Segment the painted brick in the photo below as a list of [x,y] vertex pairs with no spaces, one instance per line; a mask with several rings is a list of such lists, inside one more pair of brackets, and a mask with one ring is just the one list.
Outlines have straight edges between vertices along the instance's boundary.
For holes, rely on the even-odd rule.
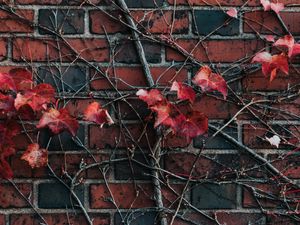
[[236,190],[236,186],[232,184],[224,184],[220,185],[212,184],[202,184],[200,185],[196,185],[192,190],[192,204],[196,207],[200,209],[232,209],[236,208],[237,195]]
[[[15,38],[13,44],[13,59],[16,61],[23,61],[25,60],[41,62],[50,61],[73,61],[77,58],[76,55],[80,54],[81,57],[86,60],[99,62],[108,61],[109,56],[108,51],[108,46],[106,40],[102,39],[66,39],[68,45],[72,46],[73,50],[72,50],[65,44],[60,43],[61,45],[60,54],[57,48],[57,44],[54,40],[45,38],[46,39],[22,38]],[[76,53],[72,51],[75,49]]]
[[[0,208],[4,209],[11,208],[29,208],[30,204],[23,198],[13,186],[9,184],[0,184],[1,193],[0,194]],[[30,184],[23,183],[19,184],[16,184],[16,185],[20,191],[24,196],[28,197],[31,195],[32,191],[32,185]]]
[[29,33],[33,32],[33,28],[30,23],[32,23],[34,18],[34,11],[32,10],[16,10],[16,14],[24,18],[24,21],[18,19],[18,16],[14,16],[14,15],[1,10],[0,13],[1,24],[0,28],[0,32],[3,33]]
[[[203,41],[201,42],[205,48],[201,47],[201,44],[194,40],[178,39],[174,45],[178,45],[179,48],[187,52],[193,54],[194,58],[202,62],[234,62],[239,60],[247,56],[251,56],[258,51],[263,47],[263,43],[261,41],[253,40],[217,40]],[[170,48],[166,48],[166,61],[183,61],[186,59],[181,54]],[[206,48],[209,60],[204,50],[205,50]]]
[[[84,33],[84,12],[83,10],[63,9],[40,9],[39,12],[39,16],[38,21],[41,26],[38,31],[42,34],[50,34],[53,32],[49,32],[52,31],[63,34],[80,34]],[[43,29],[43,27],[47,28],[48,29]],[[49,28],[50,31],[48,31]]]
[[197,34],[204,35],[212,34],[223,35],[235,35],[239,34],[239,20],[230,18],[226,13],[220,10],[195,10],[194,13],[195,20],[193,26],[193,32]]
[[50,84],[54,87],[56,88],[57,92],[74,92],[85,91],[85,89],[87,85],[86,73],[86,69],[84,67],[76,66],[71,66],[67,67],[63,67],[59,68],[51,67],[42,67],[38,68],[38,76],[37,78],[39,83],[46,83]]
[[[68,189],[63,185],[59,183],[42,183],[38,185],[38,204],[39,208],[46,208],[50,209],[61,208],[65,209],[67,207],[74,207],[79,204],[72,198]],[[83,186],[77,186],[77,188],[75,188],[75,193],[82,203],[83,201],[84,195],[84,191]]]

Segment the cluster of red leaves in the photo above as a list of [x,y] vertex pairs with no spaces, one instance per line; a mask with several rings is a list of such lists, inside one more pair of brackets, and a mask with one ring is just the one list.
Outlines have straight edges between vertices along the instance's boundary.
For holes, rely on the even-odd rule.
[[[2,121],[0,124],[0,176],[7,179],[12,178],[13,173],[8,162],[8,157],[12,156],[16,151],[13,138],[22,132],[21,126],[18,123],[20,118],[25,119],[34,120],[40,117],[38,124],[36,126],[37,129],[47,128],[55,135],[60,133],[66,131],[75,136],[79,125],[77,120],[71,116],[66,108],[58,109],[54,106],[55,100],[55,89],[49,84],[41,84],[35,85],[33,81],[32,74],[28,71],[24,69],[15,69],[7,73],[0,73],[0,114]],[[21,158],[27,161],[32,168],[40,167],[47,165],[48,159],[48,153],[46,149],[41,148],[38,143],[32,143],[27,148]],[[112,124],[113,122],[107,111],[100,106],[98,102],[92,102],[87,108],[84,114],[84,119],[88,121],[97,123],[102,127],[104,123]]]
[[[177,104],[170,101],[166,98],[163,95],[159,90],[153,89],[149,91],[141,89],[136,94],[142,100],[146,102],[151,110],[156,113],[156,117],[154,127],[161,125],[171,129],[173,133],[185,137],[190,142],[195,136],[202,135],[208,131],[208,117],[204,113],[191,109],[186,113],[181,112],[177,106]],[[227,84],[221,75],[212,72],[210,68],[204,65],[197,73],[193,79],[193,83],[201,88],[203,92],[213,91],[215,90],[221,92],[225,100],[227,96]],[[192,105],[196,97],[196,94],[192,87],[182,83],[174,81],[171,87],[170,91],[176,91],[178,100],[188,100]]]
[[271,81],[276,77],[278,70],[279,70],[288,75],[289,71],[289,67],[288,60],[300,54],[300,44],[296,43],[295,42],[294,37],[290,35],[287,35],[277,40],[273,45],[273,46],[285,49],[282,53],[278,54],[271,55],[270,53],[265,51],[263,52],[257,53],[253,59],[252,58],[252,63],[253,63],[257,62],[262,64],[262,70],[263,74],[267,77],[268,77],[270,73],[270,81]]

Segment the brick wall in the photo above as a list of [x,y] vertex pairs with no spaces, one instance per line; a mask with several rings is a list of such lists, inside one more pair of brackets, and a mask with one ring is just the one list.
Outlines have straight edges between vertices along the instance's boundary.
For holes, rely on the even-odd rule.
[[[88,225],[86,217],[79,206],[79,201],[95,225],[118,224],[145,225],[159,224],[151,178],[151,148],[157,138],[147,106],[135,97],[135,92],[142,87],[147,87],[147,82],[134,46],[134,42],[124,14],[115,3],[108,0],[2,0],[0,7],[0,73],[16,67],[24,67],[32,71],[37,83],[46,82],[55,86],[61,99],[59,103],[80,120],[80,128],[75,139],[66,132],[52,138],[47,129],[38,132],[38,142],[49,150],[49,168],[32,169],[20,157],[30,140],[24,133],[15,139],[19,152],[9,160],[15,176],[12,181],[2,180],[0,184],[0,225],[36,225],[42,223],[53,225],[73,224]],[[276,51],[264,38],[268,33],[280,37],[287,33],[279,20],[273,12],[263,12],[258,0],[125,0],[140,32],[140,36],[155,84],[160,88],[170,86],[173,79],[191,84],[191,79],[202,63],[206,63],[224,76],[230,88],[228,99],[224,101],[218,93],[204,94],[199,92],[194,107],[209,116],[210,123],[220,127],[235,116],[224,132],[232,137],[239,143],[252,149],[291,179],[300,179],[298,147],[300,142],[300,108],[298,59],[293,60],[289,76],[281,74],[271,83],[262,75],[260,67],[249,64],[253,55],[265,48]],[[219,134],[212,139],[214,131],[210,130],[207,135],[195,138],[190,146],[184,138],[169,134],[163,141],[160,176],[166,216],[170,222],[182,195],[181,205],[173,225],[198,224],[246,225],[251,224],[299,224],[297,190],[268,171],[263,163],[256,160],[227,138]],[[108,109],[117,124],[101,127],[82,121],[83,110],[92,100],[97,100]],[[285,0],[286,9],[280,13],[282,20],[296,38],[300,32],[300,9],[299,0]],[[285,141],[277,148],[270,145],[266,138],[279,134]],[[31,121],[24,121],[28,135],[36,139],[36,132]],[[238,19],[231,18],[224,12],[235,6],[239,12]],[[254,103],[234,116],[241,109],[250,101],[271,100],[266,103]]]

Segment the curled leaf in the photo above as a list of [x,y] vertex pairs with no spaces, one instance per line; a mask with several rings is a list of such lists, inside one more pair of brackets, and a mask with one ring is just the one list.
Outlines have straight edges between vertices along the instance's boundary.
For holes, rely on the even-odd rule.
[[279,71],[280,69],[283,73],[288,74],[289,68],[288,63],[288,59],[286,55],[285,54],[273,55],[273,57],[270,53],[266,52],[260,52],[259,54],[258,52],[252,60],[252,64],[253,63],[257,62],[262,64],[262,71],[265,77],[266,76],[267,77],[270,73],[270,82],[276,77],[278,69]]
[[48,161],[48,151],[45,149],[41,149],[39,145],[40,144],[35,143],[28,145],[27,149],[22,156],[21,159],[27,161],[32,168],[36,168],[46,166]]
[[291,35],[285,35],[285,36],[277,40],[274,44],[274,46],[279,47],[284,47],[288,49],[288,56],[291,58],[299,54],[300,54],[300,44],[295,43],[294,37]]
[[70,132],[74,137],[79,127],[78,121],[75,118],[71,117],[71,116],[67,110],[63,108],[64,109],[57,110],[53,108],[50,108],[47,112],[43,113],[43,115],[40,120],[37,126],[37,128],[43,128],[48,127],[54,134],[58,134],[64,131]]
[[266,140],[272,145],[277,147],[278,148],[281,141],[280,137],[276,135],[274,135],[274,136],[270,138],[266,137]]
[[272,10],[277,14],[285,8],[283,3],[272,3],[268,0],[260,0],[261,3],[264,9],[264,11],[267,11]]
[[178,100],[179,99],[184,100],[188,100],[192,103],[194,102],[196,95],[193,89],[193,88],[190,87],[186,85],[181,82],[178,82],[174,81],[172,85],[170,90],[173,91],[177,91]]
[[105,123],[109,124],[110,125],[114,123],[107,110],[102,108],[100,104],[96,102],[91,102],[93,103],[89,104],[84,113],[84,119],[91,122],[94,122],[102,127]]
[[227,86],[226,82],[222,76],[218,74],[212,72],[210,68],[208,66],[204,66],[200,68],[200,69],[192,80],[194,84],[200,86],[203,92],[218,90],[223,96],[225,100],[227,96]]
[[136,94],[139,98],[140,99],[144,101],[150,106],[157,104],[159,102],[164,101],[164,98],[160,91],[156,89],[153,89],[149,91],[142,89],[140,89]]
[[232,8],[225,13],[231,17],[236,18],[238,17],[238,12],[236,8]]

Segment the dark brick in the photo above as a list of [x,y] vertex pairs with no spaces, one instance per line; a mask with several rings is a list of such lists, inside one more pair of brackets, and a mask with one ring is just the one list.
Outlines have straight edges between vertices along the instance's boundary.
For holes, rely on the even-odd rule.
[[[208,137],[200,136],[195,138],[194,141],[194,147],[198,148],[202,148],[203,147],[203,143],[205,143],[205,149],[236,149],[236,146],[228,141],[226,138],[224,138],[219,134],[212,139],[209,138],[216,132],[209,130],[208,133]],[[228,126],[222,130],[225,132],[236,139],[238,138],[237,128]],[[207,140],[207,144],[206,142]]]
[[[115,178],[118,180],[125,180],[129,179],[140,180],[150,179],[149,174],[151,174],[151,170],[148,169],[143,166],[142,166],[135,162],[127,160],[129,161],[119,162],[114,165],[115,169]],[[137,154],[135,154],[133,159],[137,160],[139,162],[150,166],[150,162],[148,157],[148,160],[145,155]],[[121,155],[117,158],[123,158],[128,156],[122,155]]]
[[58,92],[73,92],[84,91],[85,89],[86,83],[87,81],[86,76],[86,72],[85,68],[77,66],[72,66],[68,67],[62,67],[58,69],[59,68],[51,67],[42,67],[38,69],[38,82],[41,83],[46,83],[50,84],[57,89]]
[[[40,25],[49,29],[56,32],[66,34],[80,34],[84,33],[84,11],[82,10],[68,9],[43,9],[39,10],[39,25]],[[47,31],[47,30],[40,27],[38,31],[42,34],[51,34],[51,32]]]
[[48,147],[48,150],[53,151],[57,151],[76,150],[80,150],[84,148],[77,144],[76,145],[76,140],[78,143],[78,138],[83,145],[84,143],[84,136],[85,130],[83,125],[80,125],[79,129],[78,129],[76,137],[72,137],[72,135],[66,131],[58,135],[52,136],[49,130],[45,129],[41,131],[39,141],[40,139],[40,142],[41,146],[45,148],[48,144],[48,143],[51,137],[52,138],[50,143]]
[[126,3],[128,7],[133,8],[149,8],[153,7],[162,6],[164,2],[164,0],[125,0]]
[[24,196],[28,197],[31,195],[32,189],[32,185],[30,184],[23,183],[21,184],[16,184],[18,190],[13,186],[10,184],[0,184],[0,191],[1,189],[0,196],[0,207],[1,209],[12,208],[26,208],[30,207],[30,204],[22,197],[18,191],[19,190]]
[[232,209],[236,208],[236,186],[233,184],[225,184],[221,185],[213,184],[199,184],[201,185],[194,186],[192,190],[192,204],[196,207],[200,209]]
[[[42,183],[38,185],[38,204],[39,208],[60,208],[73,207],[79,204],[72,198],[68,189],[63,185],[59,183]],[[75,189],[75,193],[82,203],[83,201],[84,195],[84,191],[83,186],[79,186]]]
[[115,213],[115,217],[114,215],[115,221],[114,225],[151,225],[156,224],[157,214],[156,212],[148,212],[140,211],[137,211],[133,212],[121,213],[121,215],[119,213]]
[[[236,19],[231,19],[227,14],[220,10],[196,10],[195,13],[195,20],[193,26],[193,32],[202,35],[206,35],[210,33],[215,30],[213,34],[224,35],[234,35],[239,34],[239,21]],[[223,27],[217,30],[216,30],[216,29],[220,27],[221,26]]]
[[[124,42],[124,41],[118,45],[116,49],[116,52],[115,59],[117,62],[128,63],[139,63],[140,61],[137,54],[134,44],[132,41],[128,41]],[[161,61],[161,47],[160,45],[149,42],[143,41],[142,43],[145,52],[146,58],[149,63],[160,63]]]

